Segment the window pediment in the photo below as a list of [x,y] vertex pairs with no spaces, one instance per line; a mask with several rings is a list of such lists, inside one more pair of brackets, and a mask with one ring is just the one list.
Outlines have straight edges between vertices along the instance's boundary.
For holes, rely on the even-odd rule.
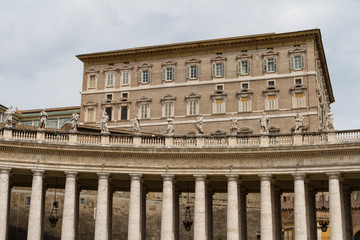
[[218,56],[211,58],[211,62],[219,63],[223,62],[227,60],[227,58],[222,56]]
[[263,93],[270,93],[279,92],[280,90],[278,87],[274,86],[267,86],[263,91]]
[[271,50],[267,51],[267,52],[262,54],[263,57],[273,57],[278,55],[280,53],[276,52],[275,52]]
[[169,95],[166,95],[161,98],[161,102],[169,102],[177,100],[176,99],[176,97],[172,95],[168,94]]
[[152,99],[148,97],[143,96],[136,101],[138,105],[139,104],[149,103],[153,100]]
[[237,56],[236,55],[236,60],[247,59],[253,58],[252,57],[252,55],[250,54],[245,53]]
[[194,99],[198,99],[202,96],[199,94],[197,94],[192,92],[192,93],[187,94],[185,97],[185,99],[189,99],[187,100]]
[[161,64],[162,67],[172,67],[176,65],[178,63],[173,61],[172,61],[168,61],[166,62]]
[[95,69],[91,69],[85,72],[88,74],[97,74],[101,71]]
[[238,97],[245,96],[253,95],[253,91],[249,89],[241,89],[241,90],[236,92],[236,94]]
[[152,68],[152,66],[154,65],[145,63],[141,65],[137,68],[140,69],[146,69],[144,70],[151,68]]
[[131,100],[130,100],[127,98],[121,98],[117,103],[117,104],[122,105],[130,105],[131,104]]
[[193,65],[198,64],[202,61],[199,59],[191,59],[186,61],[185,60],[185,64]]
[[118,70],[123,71],[129,70],[129,71],[133,69],[134,68],[128,65],[125,65],[119,68],[118,69]]
[[301,54],[306,52],[306,50],[304,49],[298,48],[294,48],[296,49],[290,50],[287,52],[291,55]]
[[101,101],[101,105],[114,105],[117,103],[115,101],[108,99],[104,100],[102,103]]
[[227,96],[227,93],[223,90],[218,90],[214,91],[211,95],[212,98],[217,98],[221,97],[222,98]]
[[111,66],[106,68],[102,71],[107,72],[111,72],[116,71],[116,68],[115,68]]
[[268,130],[271,135],[271,133],[275,134],[280,132],[280,128],[274,127],[275,126],[270,126]]
[[88,102],[82,105],[85,107],[96,106],[97,108],[98,104],[93,102],[92,102]]
[[303,91],[307,89],[307,87],[305,85],[301,84],[297,84],[293,86],[290,88],[290,91]]

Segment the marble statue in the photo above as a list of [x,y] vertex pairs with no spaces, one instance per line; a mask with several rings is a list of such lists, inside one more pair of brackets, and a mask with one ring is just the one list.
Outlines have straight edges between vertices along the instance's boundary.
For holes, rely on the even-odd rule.
[[303,127],[303,120],[304,118],[301,113],[297,113],[297,115],[295,117],[295,122],[296,120],[294,131],[296,133],[300,133],[302,131]]
[[79,125],[79,116],[76,112],[75,110],[73,114],[72,113],[71,124],[71,130],[72,132],[76,132]]
[[134,117],[133,124],[134,132],[136,133],[140,133],[140,120],[138,116],[138,114],[136,114],[135,119]]
[[268,134],[269,132],[268,128],[269,124],[269,119],[270,121],[269,116],[268,118],[265,114],[265,112],[263,112],[262,117],[260,119],[260,134]]
[[48,115],[45,111],[45,109],[43,109],[41,113],[40,111],[40,115],[39,128],[41,130],[45,130],[47,122],[48,116]]
[[238,130],[238,124],[237,119],[234,114],[233,112],[230,118],[230,119],[232,123],[231,122],[230,134],[236,134]]
[[10,107],[5,111],[4,116],[5,123],[5,127],[12,127],[13,114],[16,112],[12,109],[12,106],[8,106]]
[[108,113],[107,115],[106,111],[104,111],[102,116],[101,123],[101,133],[109,133],[108,127],[107,125],[109,118]]
[[203,118],[201,113],[196,119],[195,123],[193,124],[195,124],[195,128],[196,128],[199,134],[204,134],[204,132],[202,128],[202,124]]
[[174,133],[174,128],[175,124],[173,119],[172,118],[168,118],[167,121],[168,121],[168,125],[166,133],[166,135],[172,136]]
[[334,130],[333,119],[333,114],[330,108],[326,115],[326,129],[329,130]]

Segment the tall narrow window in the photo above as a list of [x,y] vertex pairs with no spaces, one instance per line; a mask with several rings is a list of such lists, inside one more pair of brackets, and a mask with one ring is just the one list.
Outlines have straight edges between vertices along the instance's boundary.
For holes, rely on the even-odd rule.
[[241,111],[247,112],[245,111],[250,111],[249,106],[249,97],[241,97]]
[[142,73],[142,83],[148,83],[149,81],[149,70],[143,70]]
[[268,104],[268,110],[272,110],[276,109],[276,95],[269,95],[267,96]]
[[295,46],[295,49],[289,51],[290,59],[290,69],[293,70],[300,70],[304,69],[305,65],[305,55],[306,51],[305,49],[301,49],[299,46]]
[[144,119],[148,118],[149,114],[148,113],[149,106],[147,104],[144,104],[140,105],[140,115],[142,119]]
[[223,112],[222,108],[223,104],[223,99],[215,99],[215,106],[216,104],[215,109],[216,112],[214,113],[221,113]]
[[88,109],[87,112],[87,121],[90,122],[94,122],[94,109]]
[[303,107],[303,102],[302,104],[303,100],[302,102],[303,97],[303,93],[295,93],[295,104],[297,108]]
[[121,120],[127,120],[128,118],[128,106],[121,106],[121,118],[120,116]]
[[114,73],[110,72],[106,74],[107,78],[106,76],[107,81],[106,82],[106,86],[110,87],[114,85]]
[[122,73],[122,85],[129,85],[129,72],[125,71],[123,72]]
[[147,64],[143,64],[139,67],[138,76],[138,83],[141,84],[146,84],[151,82],[151,69],[152,65]]
[[89,88],[95,88],[95,82],[96,80],[95,75],[90,75],[89,84]]
[[164,113],[165,117],[171,117],[172,115],[172,104],[171,102],[168,102],[164,103]]
[[199,72],[200,60],[196,59],[190,59],[192,60],[188,60],[185,62],[186,66],[186,78],[190,80],[194,80],[199,78]]
[[225,91],[223,90],[215,90],[211,95],[211,97],[213,101],[213,114],[216,114],[225,113],[225,99],[227,95]]
[[273,73],[277,71],[277,58],[278,52],[274,52],[272,48],[269,48],[269,51],[265,52],[267,53],[262,54],[263,58],[263,71],[266,73]]
[[197,102],[196,100],[193,100],[189,101],[189,115],[197,115]]
[[225,77],[225,62],[227,58],[226,57],[218,56],[216,57],[211,59],[212,65],[212,77],[218,78],[219,77]]

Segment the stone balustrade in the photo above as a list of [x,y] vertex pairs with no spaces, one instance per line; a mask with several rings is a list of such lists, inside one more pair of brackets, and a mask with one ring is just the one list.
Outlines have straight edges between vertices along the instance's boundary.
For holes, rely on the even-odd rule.
[[0,131],[0,138],[5,139],[11,139],[31,141],[40,141],[54,143],[86,144],[91,145],[95,144],[125,146],[164,146],[187,147],[251,147],[285,146],[292,145],[299,145],[326,144],[346,142],[353,142],[360,141],[360,130],[347,130],[327,132],[301,133],[258,135],[253,134],[249,135],[235,135],[213,136],[204,135],[188,136],[143,135],[130,135],[110,134],[88,133],[77,133],[53,131],[42,131],[26,130],[14,128],[2,128]]

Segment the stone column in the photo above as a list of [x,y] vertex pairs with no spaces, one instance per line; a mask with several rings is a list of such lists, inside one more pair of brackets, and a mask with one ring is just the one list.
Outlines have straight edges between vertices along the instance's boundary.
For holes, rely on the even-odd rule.
[[77,197],[77,186],[76,181],[77,183],[76,175],[77,177],[77,172],[65,172],[66,176],[65,190],[63,210],[62,224],[61,239],[64,240],[75,240],[76,238],[77,227],[77,223],[76,219],[77,215],[76,209],[77,210],[76,202],[78,198]]
[[206,221],[207,223],[206,216],[206,175],[194,175],[195,179],[195,199],[194,220],[194,240],[207,240],[207,230]]
[[239,240],[240,235],[239,224],[239,191],[238,193],[239,188],[238,184],[239,176],[237,175],[225,175],[228,179],[227,196],[227,239],[230,240]]
[[43,225],[42,227],[43,219],[43,213],[44,205],[43,207],[44,185],[43,178],[44,176],[44,170],[32,169],[33,175],[32,185],[31,198],[29,216],[28,227],[27,240],[42,240],[42,234]]
[[162,174],[163,180],[163,184],[162,203],[162,207],[161,228],[161,239],[164,240],[174,240],[175,236],[175,226],[174,205],[174,175],[170,174],[164,174],[163,176]]
[[247,205],[246,198],[247,194],[246,189],[239,184],[239,191],[238,189],[239,195],[239,202],[240,220],[240,240],[247,240]]
[[130,194],[129,220],[128,225],[128,240],[141,240],[142,238],[142,226],[141,222],[142,216],[141,202],[142,186],[141,187],[142,174],[130,174],[131,179]]
[[274,240],[273,219],[273,201],[272,197],[271,174],[262,174],[260,175],[259,175],[261,182],[261,187],[260,185],[261,190],[260,197],[261,204],[260,208],[260,221],[261,239],[264,240]]
[[8,235],[9,212],[10,202],[10,173],[11,169],[9,168],[1,168],[0,171],[0,223],[0,240],[6,240]]
[[308,208],[309,226],[309,231],[310,235],[309,239],[312,240],[317,240],[317,227],[316,208],[316,193],[313,187],[308,187],[307,204]]
[[345,239],[352,239],[353,235],[353,229],[352,214],[351,199],[351,195],[352,191],[349,185],[343,185],[342,187],[343,193],[342,200],[343,198],[344,214],[344,218],[345,234]]
[[306,203],[305,196],[306,198],[305,185],[305,174],[301,174],[299,173],[297,174],[293,174],[294,180],[294,216],[295,240],[307,240],[308,226]]
[[273,201],[274,201],[273,205],[274,213],[273,212],[274,219],[274,223],[275,223],[274,227],[274,231],[275,239],[281,239],[282,231],[282,226],[281,207],[281,198],[280,200],[281,194],[280,190],[278,187],[274,187],[273,190]]
[[109,203],[109,179],[110,173],[106,173],[102,172],[98,174],[98,185],[97,208],[96,212],[95,229],[95,240],[108,240],[109,238],[109,209],[108,209],[110,204]]
[[340,188],[340,174],[339,172],[335,172],[333,173],[327,173],[327,174],[329,178],[329,202],[330,224],[331,228],[330,233],[330,238],[335,240],[344,240],[343,231],[343,216],[342,212]]

